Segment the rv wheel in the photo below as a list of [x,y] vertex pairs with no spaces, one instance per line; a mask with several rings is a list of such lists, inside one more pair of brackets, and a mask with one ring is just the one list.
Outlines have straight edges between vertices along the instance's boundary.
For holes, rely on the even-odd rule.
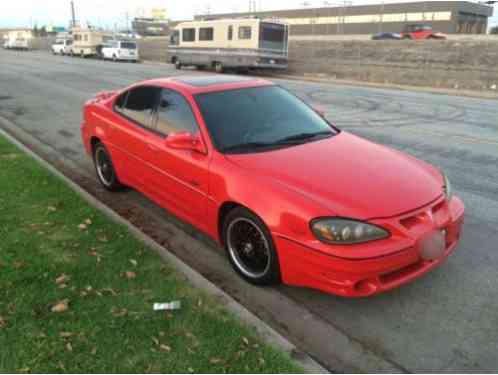
[[85,58],[85,55],[83,49],[80,53],[81,58]]
[[216,62],[214,68],[215,66],[215,71],[218,73],[223,73],[224,70],[223,65],[221,62]]

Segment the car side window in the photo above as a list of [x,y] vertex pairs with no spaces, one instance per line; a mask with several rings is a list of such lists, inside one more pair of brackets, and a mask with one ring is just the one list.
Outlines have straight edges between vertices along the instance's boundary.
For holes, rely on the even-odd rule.
[[168,89],[162,89],[157,110],[157,117],[156,130],[165,135],[175,132],[188,131],[186,132],[196,133],[198,129],[194,115],[190,106],[186,99],[180,94]]
[[[140,86],[130,90],[126,96],[125,103],[118,103],[121,98],[118,98],[118,102],[116,102],[116,109],[125,116],[142,126],[149,129],[153,129],[152,118],[152,113],[156,103],[158,93],[160,89],[156,87],[148,86]],[[119,104],[123,105],[120,107],[117,105]]]

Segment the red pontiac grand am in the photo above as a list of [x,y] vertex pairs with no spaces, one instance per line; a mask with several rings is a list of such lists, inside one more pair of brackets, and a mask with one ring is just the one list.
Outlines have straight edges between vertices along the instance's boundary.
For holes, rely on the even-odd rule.
[[103,92],[85,104],[82,136],[87,153],[92,156],[99,181],[111,192],[126,186],[140,191],[162,206],[214,238],[223,246],[234,269],[249,282],[261,285],[281,282],[292,285],[309,287],[347,297],[368,296],[391,289],[415,279],[441,264],[456,248],[462,230],[464,206],[461,200],[452,194],[449,180],[434,167],[422,161],[340,130],[291,93],[268,81],[245,77],[210,75],[151,80],[133,85],[121,91]]

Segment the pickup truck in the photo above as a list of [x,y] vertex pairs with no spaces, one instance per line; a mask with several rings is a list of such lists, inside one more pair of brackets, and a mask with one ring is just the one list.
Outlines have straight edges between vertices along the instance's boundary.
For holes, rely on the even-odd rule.
[[410,24],[405,26],[401,34],[402,39],[423,40],[428,39],[447,39],[446,34],[433,30],[432,26],[427,24]]

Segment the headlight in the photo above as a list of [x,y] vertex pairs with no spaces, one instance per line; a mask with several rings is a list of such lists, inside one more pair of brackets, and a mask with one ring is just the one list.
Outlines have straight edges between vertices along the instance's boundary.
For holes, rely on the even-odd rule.
[[355,244],[367,242],[386,238],[390,235],[388,231],[375,225],[349,219],[337,218],[323,218],[312,221],[311,226],[312,231],[314,234],[320,241],[333,244]]
[[452,196],[452,190],[450,182],[448,178],[445,174],[443,174],[444,180],[443,190],[447,201],[449,202],[451,200]]

